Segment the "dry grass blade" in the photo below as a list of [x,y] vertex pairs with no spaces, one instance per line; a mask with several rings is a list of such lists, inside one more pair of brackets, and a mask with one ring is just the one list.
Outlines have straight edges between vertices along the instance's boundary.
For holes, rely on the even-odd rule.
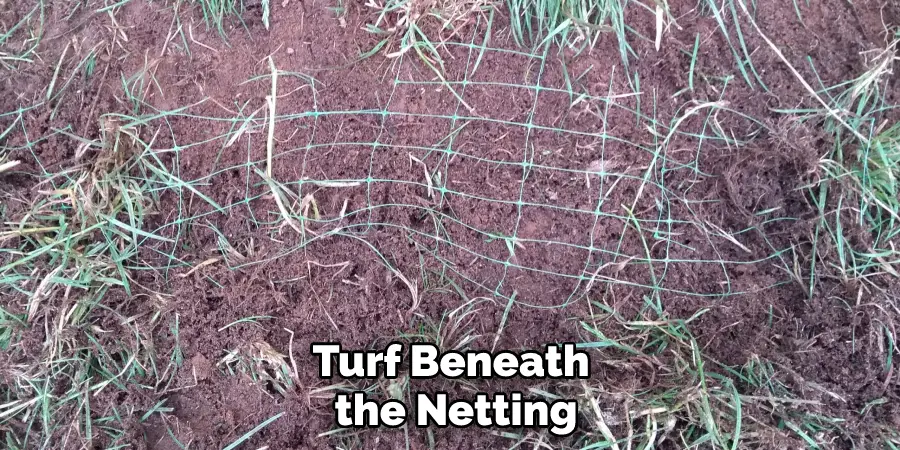
[[424,162],[417,158],[409,154],[410,164],[414,161],[422,166],[427,186],[428,198],[434,198],[433,188],[433,184],[427,166]]
[[[614,450],[620,450],[617,439],[613,435],[611,430],[607,425],[603,417],[603,414],[599,407],[598,401],[592,395],[588,395],[587,401],[589,401],[594,413],[595,424],[601,433],[608,442],[611,449]],[[586,393],[590,393],[591,389],[585,383],[581,383]]]
[[202,268],[214,264],[222,259],[218,257],[214,257],[206,260],[198,264],[191,269],[187,272],[178,276],[182,278],[186,278],[192,274],[196,272]]
[[0,174],[2,174],[15,168],[21,164],[21,161],[15,160],[11,161],[8,161],[4,163],[0,164]]
[[392,273],[405,284],[408,289],[410,293],[412,298],[412,302],[407,314],[411,314],[418,308],[420,301],[417,284],[415,281],[411,281],[402,273],[398,270],[392,267],[388,266]]
[[35,318],[40,305],[50,294],[51,292],[50,286],[57,274],[61,271],[62,267],[61,266],[56,268],[45,277],[37,287],[31,296],[28,304],[27,317],[28,322],[32,322]]
[[656,29],[655,48],[657,52],[660,50],[661,46],[662,37],[664,29],[664,16],[665,12],[661,4],[657,4],[655,13],[656,23]]
[[276,109],[277,91],[278,72],[273,59],[270,55],[268,59],[271,75],[272,86],[270,95],[266,97],[267,102],[269,109],[269,121],[266,150],[267,148],[267,157],[266,174],[268,178],[272,178],[273,162],[273,155],[275,142],[274,138]]
[[258,175],[266,181],[272,193],[273,198],[275,201],[283,220],[293,229],[303,236],[305,236],[304,230],[296,221],[288,210],[282,197],[283,194],[281,190],[273,180],[264,173],[258,169],[254,168]]

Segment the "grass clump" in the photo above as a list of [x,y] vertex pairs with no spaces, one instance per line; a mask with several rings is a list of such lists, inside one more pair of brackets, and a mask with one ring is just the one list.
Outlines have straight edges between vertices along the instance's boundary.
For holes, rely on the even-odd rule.
[[0,305],[0,345],[8,351],[8,364],[0,369],[0,428],[9,448],[35,448],[52,444],[65,448],[81,446],[80,442],[100,442],[113,447],[129,442],[126,421],[142,403],[136,400],[123,407],[96,400],[105,391],[149,390],[163,393],[184,360],[177,341],[177,318],[167,333],[176,337],[169,361],[157,359],[161,354],[155,346],[158,327],[167,332],[162,317],[168,300],[164,295],[140,288],[131,272],[140,266],[139,250],[153,241],[171,242],[145,230],[158,201],[159,184],[168,182],[162,165],[124,116],[108,115],[102,118],[101,139],[87,140],[64,130],[57,130],[58,139],[70,138],[79,145],[75,158],[90,161],[48,176],[38,186],[36,199],[20,199],[28,205],[22,213],[8,214],[0,232],[0,292],[7,301]]
[[[23,63],[27,64],[35,62],[37,48],[43,36],[46,10],[44,1],[34,2],[34,7],[16,22],[11,24],[3,23],[0,29],[0,67],[9,71],[14,71]],[[4,6],[1,1],[0,6]]]
[[226,36],[225,25],[229,18],[236,18],[240,20],[244,9],[244,4],[243,0],[238,1],[234,0],[193,0],[193,4],[199,4],[205,21],[207,25],[217,30],[223,38]]
[[521,45],[535,44],[539,45],[554,40],[564,45],[579,48],[594,44],[603,33],[612,32],[618,40],[623,60],[627,65],[628,58],[634,54],[626,39],[626,27],[624,12],[628,0],[583,0],[573,1],[541,0],[508,0],[507,5],[510,11],[512,32],[517,42]]
[[[385,49],[387,58],[398,58],[411,50],[429,66],[443,71],[443,60],[439,50],[444,41],[457,36],[463,27],[474,23],[477,18],[489,13],[492,20],[496,4],[494,0],[466,0],[462,1],[448,0],[389,0],[382,3],[376,0],[369,0],[365,6],[376,14],[374,21],[365,25],[365,30],[381,38],[374,48],[362,56],[369,56]],[[431,32],[438,29],[436,36]]]
[[581,397],[583,415],[594,428],[582,438],[581,448],[660,448],[670,444],[678,448],[783,448],[789,444],[807,444],[815,448],[825,444],[830,432],[840,431],[829,424],[830,418],[818,416],[815,407],[822,405],[814,401],[797,400],[791,388],[780,380],[780,373],[773,364],[755,357],[742,367],[731,367],[717,361],[705,352],[691,330],[692,324],[707,311],[702,310],[687,319],[672,319],[651,305],[641,317],[627,319],[606,304],[592,303],[601,311],[581,323],[584,341],[580,347],[592,350],[603,364],[628,372],[651,373],[651,378],[641,377],[637,383],[593,385],[588,382],[563,388]]
[[898,41],[893,41],[883,51],[877,52],[869,62],[870,68],[853,82],[848,90],[838,100],[844,107],[853,113],[849,122],[861,130],[870,132],[869,142],[861,141],[857,155],[858,163],[854,170],[864,197],[882,209],[881,213],[889,216],[893,219],[900,219],[900,185],[897,180],[900,175],[900,123],[889,124],[885,119],[886,115],[895,109],[895,105],[887,105],[884,95],[888,89],[884,85],[893,73],[893,65],[898,59],[896,52]]
[[[739,11],[751,15],[744,0],[702,0],[701,5],[703,10],[714,18],[724,38],[735,61],[737,69],[748,86],[754,87],[757,82],[764,91],[769,90],[752,62],[751,52],[747,44],[741,22]],[[750,5],[753,9],[752,15],[756,14],[754,3]]]
[[293,388],[293,380],[296,379],[297,374],[293,372],[287,361],[289,357],[274,349],[270,344],[261,341],[247,344],[227,352],[225,356],[219,361],[218,365],[222,371],[232,376],[239,374],[249,377],[253,382],[261,386],[265,386],[282,396],[286,396]]
[[[194,5],[199,5],[205,22],[207,26],[215,29],[223,39],[226,39],[227,34],[225,29],[230,20],[235,19],[246,29],[247,25],[243,18],[250,5],[257,5],[261,8],[262,14],[262,22],[266,29],[270,28],[271,6],[270,0],[249,1],[247,0],[191,0]],[[177,14],[178,9],[177,5],[175,9]],[[179,0],[179,3],[184,0]]]
[[[823,217],[822,228],[826,230],[837,250],[840,270],[845,279],[867,279],[870,274],[883,273],[898,276],[897,264],[900,264],[900,251],[892,244],[900,234],[900,123],[891,123],[891,117],[896,115],[897,105],[887,103],[886,94],[894,63],[898,58],[896,52],[898,41],[894,40],[885,49],[874,52],[868,60],[869,68],[857,78],[826,90],[827,93],[838,92],[830,101],[844,119],[844,124],[829,115],[825,120],[824,128],[833,138],[833,148],[821,163],[825,179],[814,195]],[[847,230],[856,228],[865,230],[866,239],[852,239]],[[835,208],[836,213],[832,214],[824,208]]]
[[897,184],[900,177],[900,123],[896,123],[877,133],[873,139],[868,154],[861,155],[862,162],[861,167],[857,172],[859,178],[866,181],[866,188],[870,193],[872,201],[886,210],[885,212],[892,218],[896,218],[896,212],[900,211],[900,185]]

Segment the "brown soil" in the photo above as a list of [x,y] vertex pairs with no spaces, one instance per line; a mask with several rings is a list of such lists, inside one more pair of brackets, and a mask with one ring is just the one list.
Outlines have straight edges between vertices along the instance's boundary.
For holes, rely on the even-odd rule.
[[[820,413],[846,420],[835,448],[851,447],[847,436],[870,436],[878,424],[896,424],[897,376],[884,371],[881,325],[896,316],[886,298],[821,266],[809,297],[809,269],[818,212],[802,187],[818,178],[818,161],[832,144],[817,122],[793,127],[772,109],[814,107],[794,77],[745,21],[741,23],[754,63],[771,92],[744,83],[714,18],[697,10],[695,1],[669,1],[677,25],[666,31],[660,52],[649,41],[630,39],[636,54],[625,71],[614,36],[603,36],[592,51],[529,53],[514,44],[502,13],[494,20],[489,47],[522,52],[513,54],[454,43],[482,43],[484,21],[461,28],[443,51],[446,79],[473,84],[454,84],[472,110],[467,110],[412,53],[391,60],[379,55],[354,63],[354,56],[376,44],[378,39],[360,28],[372,18],[361,2],[349,4],[344,27],[326,2],[274,1],[270,30],[263,28],[258,7],[247,10],[247,30],[231,23],[228,44],[205,26],[196,7],[181,13],[193,33],[189,57],[168,34],[173,15],[170,5],[134,0],[115,16],[123,34],[115,53],[99,59],[94,77],[77,85],[53,118],[49,105],[26,114],[31,139],[71,125],[73,134],[98,137],[97,114],[124,111],[120,74],[130,77],[150,62],[156,80],[145,101],[161,111],[189,105],[192,116],[234,118],[238,109],[264,117],[270,82],[266,56],[271,54],[280,70],[316,77],[316,93],[300,78],[281,76],[277,114],[366,110],[395,112],[306,116],[278,122],[273,178],[296,188],[299,180],[365,180],[357,187],[303,186],[303,195],[313,193],[322,221],[304,238],[283,223],[267,187],[245,164],[266,159],[264,125],[223,151],[223,139],[187,146],[227,132],[232,124],[176,115],[141,132],[161,149],[182,147],[160,155],[182,180],[203,180],[201,191],[222,206],[251,199],[221,215],[191,193],[163,195],[148,229],[179,241],[176,249],[152,243],[140,257],[143,264],[162,268],[170,262],[156,250],[172,252],[190,265],[132,274],[142,293],[159,292],[169,317],[177,315],[185,364],[168,389],[104,393],[93,407],[99,414],[113,404],[134,405],[131,436],[138,448],[178,448],[165,429],[193,448],[220,448],[277,412],[287,414],[250,439],[244,448],[329,448],[358,439],[364,448],[427,448],[430,438],[438,448],[488,448],[512,445],[512,441],[480,430],[366,431],[350,437],[319,436],[335,427],[329,399],[308,395],[323,384],[308,346],[315,341],[334,341],[363,349],[436,320],[465,301],[449,281],[469,298],[487,297],[473,323],[477,348],[491,348],[509,298],[516,296],[497,348],[524,349],[583,338],[577,320],[590,314],[589,300],[610,305],[626,318],[645,314],[652,280],[643,241],[647,239],[661,302],[669,318],[686,318],[708,307],[691,329],[709,357],[735,367],[757,358],[772,361],[800,397],[821,402]],[[811,57],[825,86],[852,79],[865,69],[864,51],[885,47],[882,22],[898,25],[898,8],[873,1],[809,3],[799,23],[790,2],[758,2],[757,21],[808,81],[816,79],[804,58]],[[117,39],[108,15],[83,11],[64,21],[65,12],[52,6],[40,60],[1,80],[0,107],[7,112],[42,97],[67,41],[79,43],[65,67],[72,68],[95,42]],[[227,351],[263,342],[292,357],[299,370],[296,385],[285,395],[217,365]],[[676,133],[659,161],[650,153],[659,144],[633,114],[639,110],[665,128],[684,116],[686,103],[723,100],[732,111],[715,116],[714,125],[746,147]],[[28,197],[40,174],[72,166],[78,143],[58,134],[15,156],[24,163],[15,174],[0,178],[4,198]],[[594,375],[611,393],[651,376],[602,366]],[[230,268],[222,261],[189,273],[190,267],[219,254],[215,227],[245,259]],[[144,302],[115,291],[107,300],[127,316],[149,310]],[[576,93],[621,95],[607,112],[604,102],[590,100],[571,106],[565,69]],[[639,7],[625,21],[646,37],[655,34],[653,18]],[[705,110],[679,125],[687,133],[715,134]],[[153,346],[167,356],[177,342],[166,324],[153,331]],[[422,167],[412,156],[439,173],[448,191],[429,196]],[[582,172],[600,159],[610,172],[630,174],[613,186],[614,177],[591,176],[589,187]],[[137,418],[163,397],[174,412],[142,423]],[[488,392],[532,387],[521,381],[475,383]],[[436,379],[415,388],[468,394],[456,384]],[[384,263],[417,282],[420,295],[415,309],[408,288]],[[693,91],[689,90],[690,55],[697,35],[701,41]],[[4,23],[14,22],[27,8],[9,1],[0,13]],[[164,226],[174,219],[206,214],[191,227]],[[273,316],[270,320],[218,329],[249,316]],[[643,239],[620,205],[633,206]],[[890,400],[860,415],[864,405],[880,397]],[[43,330],[29,330],[30,341],[39,349]],[[796,263],[802,275],[800,283],[784,269]],[[640,74],[640,96],[631,95],[634,73]],[[708,232],[733,233],[741,246]],[[826,243],[819,242],[820,258],[834,257]],[[497,235],[516,237],[515,253]],[[668,245],[658,237],[667,232],[681,245]],[[643,178],[652,163],[660,166],[646,183]],[[898,295],[894,279],[879,282]],[[25,137],[12,134],[8,142],[21,146]],[[467,122],[455,135],[449,152],[447,136]],[[763,218],[753,212],[777,209]],[[601,140],[603,131],[620,140]]]

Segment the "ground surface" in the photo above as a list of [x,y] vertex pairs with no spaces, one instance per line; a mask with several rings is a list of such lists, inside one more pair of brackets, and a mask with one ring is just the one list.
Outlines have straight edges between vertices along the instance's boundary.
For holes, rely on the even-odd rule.
[[[115,129],[129,129],[150,147],[116,151],[152,152],[168,183],[150,182],[139,228],[162,239],[134,235],[141,250],[127,260],[130,293],[113,285],[84,326],[59,327],[61,339],[102,355],[106,348],[134,381],[91,391],[88,418],[120,417],[95,425],[87,443],[82,406],[59,408],[63,425],[48,434],[56,447],[222,448],[277,413],[286,413],[254,435],[240,448],[486,448],[534,445],[581,447],[608,440],[590,414],[599,409],[622,448],[652,436],[654,448],[680,448],[698,437],[695,406],[706,390],[731,393],[719,379],[679,385],[697,372],[686,346],[654,347],[671,336],[648,335],[640,323],[695,318],[687,325],[709,371],[729,376],[743,405],[743,448],[877,448],[888,445],[900,414],[893,342],[898,284],[888,270],[850,278],[838,268],[841,253],[824,235],[822,213],[848,217],[841,231],[857,249],[871,248],[874,237],[834,200],[818,206],[811,187],[825,178],[821,162],[835,145],[821,118],[805,121],[780,111],[820,107],[737,8],[754,71],[745,80],[714,14],[691,1],[669,1],[672,23],[654,49],[655,17],[641,6],[625,9],[633,53],[625,67],[614,34],[602,34],[592,48],[578,52],[553,45],[517,46],[504,8],[491,17],[477,13],[453,33],[424,23],[442,37],[443,81],[412,51],[388,59],[398,44],[356,62],[381,39],[361,29],[375,14],[364,5],[274,1],[268,30],[261,21],[262,7],[249,6],[240,22],[226,21],[227,44],[192,5],[132,0],[108,13],[47,3],[45,33],[34,62],[9,71],[0,82],[2,112],[36,107],[0,118],[6,147],[21,165],[0,177],[5,222],[26,221],[29,202],[57,184],[50,174],[86,168],[95,175]],[[409,335],[452,347],[469,335],[472,349],[532,349],[550,342],[620,340],[643,351],[637,356],[611,348],[591,349],[595,364],[591,383],[548,381],[412,381],[406,390],[449,391],[457,396],[528,388],[591,400],[575,437],[560,439],[532,430],[433,429],[339,431],[332,420],[330,381],[319,379],[309,344],[323,340],[363,349]],[[860,76],[869,66],[866,52],[886,48],[886,27],[900,23],[900,9],[874,1],[798,2],[801,22],[791,2],[759,1],[754,15],[762,31],[818,92]],[[59,289],[42,301],[40,311],[17,328],[3,360],[7,402],[16,399],[29,363],[47,357],[47,339],[69,306],[69,293]],[[5,291],[2,308],[11,315],[27,314],[37,285],[55,264],[37,257],[31,285]],[[279,70],[271,181],[265,181],[271,72],[268,55]],[[26,415],[13,415],[0,432],[38,441],[45,432]],[[710,395],[724,434],[735,428],[728,396]],[[20,21],[33,6],[7,1],[0,9],[3,24]],[[895,104],[896,77],[884,81],[884,104]],[[66,95],[46,101],[48,85],[55,79]],[[458,322],[449,313],[466,304],[476,311]],[[78,65],[96,48],[91,76]],[[736,17],[726,8],[719,13],[731,31]],[[11,250],[27,244],[14,236],[1,242]],[[107,143],[83,151],[77,138]],[[9,251],[0,260],[7,267],[23,254]],[[134,169],[133,179],[151,178],[145,169]],[[384,394],[386,381],[365,384]],[[149,370],[151,351],[160,368]],[[71,387],[57,379],[59,394]]]

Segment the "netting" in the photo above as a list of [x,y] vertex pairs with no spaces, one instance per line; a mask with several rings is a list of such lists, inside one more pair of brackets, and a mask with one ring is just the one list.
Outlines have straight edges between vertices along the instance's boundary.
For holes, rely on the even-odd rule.
[[[740,276],[750,267],[790,267],[790,245],[769,238],[768,229],[796,219],[768,201],[757,199],[744,223],[727,219],[729,177],[703,172],[703,162],[711,153],[717,157],[759,131],[759,125],[722,102],[731,78],[721,79],[719,99],[695,103],[679,92],[659,92],[661,75],[624,74],[613,56],[582,58],[575,65],[552,43],[531,52],[491,46],[483,27],[475,27],[464,42],[446,42],[447,62],[439,78],[411,52],[398,56],[387,69],[389,76],[380,86],[326,86],[308,74],[277,69],[278,94],[272,103],[260,104],[274,74],[262,72],[243,85],[256,96],[218,109],[236,109],[236,115],[214,115],[209,101],[166,111],[135,102],[143,114],[106,116],[118,131],[140,129],[139,170],[127,176],[136,188],[175,210],[130,226],[147,232],[134,235],[136,247],[156,253],[126,268],[170,272],[197,264],[183,257],[188,233],[206,227],[215,234],[217,250],[233,269],[264,265],[319,245],[325,260],[334,238],[353,242],[357,251],[368,249],[409,287],[416,304],[421,273],[429,272],[476,288],[478,294],[529,307],[554,308],[570,303],[594,291],[616,286],[658,301],[660,296],[726,296],[759,291],[791,281],[788,269],[754,281]],[[248,259],[227,228],[229,217],[284,244],[280,250]],[[124,88],[153,91],[153,77],[136,76]],[[332,107],[359,102],[360,108]]]

